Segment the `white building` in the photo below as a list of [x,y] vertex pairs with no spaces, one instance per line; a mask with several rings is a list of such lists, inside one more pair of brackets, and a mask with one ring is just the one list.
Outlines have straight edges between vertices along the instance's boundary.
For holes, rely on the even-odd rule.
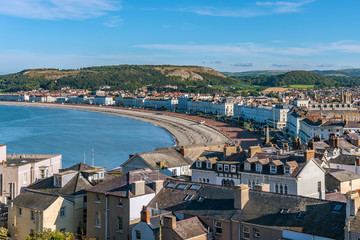
[[95,96],[94,101],[95,104],[98,105],[110,106],[115,104],[115,102],[112,96]]

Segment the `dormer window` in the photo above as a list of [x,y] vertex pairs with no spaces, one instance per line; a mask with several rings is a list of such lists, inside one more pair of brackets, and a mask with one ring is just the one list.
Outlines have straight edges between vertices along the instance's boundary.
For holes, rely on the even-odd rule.
[[284,173],[287,174],[291,174],[291,168],[287,166],[284,168]]
[[222,164],[218,164],[217,167],[218,172],[219,171],[223,171],[223,165]]
[[235,165],[231,165],[231,172],[234,173],[236,172],[236,166]]
[[251,164],[249,163],[245,163],[244,166],[244,170],[249,171],[251,170]]
[[99,173],[99,177],[100,179],[104,178],[104,173],[102,172]]
[[196,163],[196,167],[199,168],[203,167],[202,166],[202,162],[201,161],[197,161]]
[[224,170],[225,172],[229,172],[229,165],[225,164],[224,166]]
[[260,164],[256,164],[256,172],[261,172],[262,170],[262,165]]
[[207,162],[207,169],[211,169],[212,167],[212,163],[211,162]]
[[277,173],[277,167],[275,165],[271,165],[270,168],[270,173],[275,174]]
[[55,176],[55,186],[57,187],[61,187],[62,185],[62,177],[60,176]]

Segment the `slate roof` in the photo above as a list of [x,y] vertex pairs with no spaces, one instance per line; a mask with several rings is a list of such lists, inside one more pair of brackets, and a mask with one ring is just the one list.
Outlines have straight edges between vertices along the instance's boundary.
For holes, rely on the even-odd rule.
[[[233,220],[261,225],[281,229],[287,229],[292,231],[315,235],[335,239],[344,239],[344,229],[346,214],[346,204],[292,195],[287,195],[249,190],[249,200],[242,210],[234,209],[234,192],[233,188],[229,187],[201,183],[188,183],[189,187],[184,190],[173,188],[164,187],[150,202],[148,206],[153,208],[157,205],[159,209],[181,213],[192,216],[201,216],[221,220]],[[197,190],[190,190],[191,184],[194,184],[202,186]],[[281,209],[289,209],[288,214],[280,214]],[[207,198],[201,203],[197,201],[200,196]],[[192,195],[190,201],[185,200],[185,195]],[[334,207],[340,205],[340,211],[333,211]],[[298,217],[302,211],[304,214],[303,219]]]
[[351,165],[355,165],[355,161],[358,156],[350,155],[344,155],[342,154],[330,160],[329,161],[330,164],[336,164]]
[[61,196],[58,196],[36,192],[32,192],[25,190],[19,195],[14,199],[14,205],[18,207],[22,207],[40,211],[44,211],[56,201]]
[[159,165],[158,164],[159,162],[163,162],[165,163],[165,167],[170,168],[174,167],[192,165],[193,161],[187,157],[185,157],[178,152],[177,150],[173,149],[165,149],[167,150],[162,150],[156,151],[137,153],[137,155],[141,157],[143,159],[154,169],[159,169]]
[[206,228],[201,222],[198,217],[193,217],[181,221],[177,221],[176,224],[175,232],[182,238],[180,239],[189,239],[207,234],[207,230]]
[[156,171],[147,168],[143,169],[131,171],[123,175],[98,184],[92,188],[88,189],[88,192],[100,193],[101,194],[112,195],[122,197],[132,197],[134,196],[131,192],[132,182],[144,180],[146,181],[145,190],[145,194],[154,193],[152,186],[152,181],[157,180],[164,180],[169,177]]
[[61,168],[60,172],[71,170],[75,171],[86,172],[90,170],[100,170],[104,168],[101,167],[91,166],[84,163],[79,163],[77,164],[76,164],[68,168],[62,169]]
[[[356,232],[360,232],[360,212],[359,210],[355,216],[351,216],[349,217],[350,225],[350,231]],[[349,229],[348,228],[348,224],[347,226],[348,222],[345,227],[345,230]]]
[[331,172],[327,173],[328,174],[339,181],[340,182],[344,182],[357,179],[360,179],[360,175],[357,174],[349,171],[343,170],[331,169]]
[[40,162],[54,157],[61,156],[59,155],[49,155],[31,154],[7,154],[6,157],[6,161],[7,167],[16,167],[32,163],[35,163]]

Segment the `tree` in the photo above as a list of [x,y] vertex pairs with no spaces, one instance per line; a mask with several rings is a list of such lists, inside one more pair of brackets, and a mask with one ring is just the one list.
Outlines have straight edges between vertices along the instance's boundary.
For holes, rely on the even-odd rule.
[[0,239],[7,239],[8,231],[6,228],[0,227]]
[[33,235],[35,236],[27,236],[26,240],[76,240],[77,238],[71,233],[65,233],[61,232],[58,230],[52,231],[51,229],[47,229],[41,232],[37,232]]

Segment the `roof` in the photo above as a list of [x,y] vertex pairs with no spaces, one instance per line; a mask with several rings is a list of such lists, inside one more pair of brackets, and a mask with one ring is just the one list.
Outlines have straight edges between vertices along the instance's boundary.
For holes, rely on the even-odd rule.
[[54,157],[60,156],[62,155],[56,155],[30,154],[7,154],[6,157],[6,165],[9,167],[16,167],[32,163],[35,163],[43,161]]
[[[287,195],[249,190],[249,200],[242,210],[234,208],[234,189],[230,187],[200,183],[187,183],[189,186],[183,190],[175,188],[164,187],[150,202],[148,206],[153,208],[157,207],[164,210],[182,213],[186,215],[195,216],[202,216],[219,220],[231,220],[284,229],[324,237],[335,239],[343,239],[346,214],[346,204],[292,195]],[[190,190],[191,184],[201,185],[197,190]],[[281,214],[281,209],[288,209],[287,214]],[[340,211],[333,211],[334,207],[340,205]],[[205,201],[198,202],[199,197],[205,197]],[[192,195],[189,201],[185,200],[186,195]],[[304,214],[299,218],[300,213]],[[177,181],[169,180],[175,183]]]
[[14,205],[18,207],[22,207],[40,211],[44,211],[54,203],[61,196],[58,196],[47,194],[36,192],[31,192],[26,190],[22,192],[14,199]]
[[165,149],[167,150],[163,150],[155,151],[138,153],[136,154],[149,164],[153,169],[159,169],[159,165],[158,164],[159,162],[163,162],[165,163],[165,167],[170,168],[174,167],[192,165],[193,161],[186,157],[180,154],[177,150],[173,149]]
[[62,169],[61,168],[60,172],[68,171],[69,170],[85,172],[94,172],[102,170],[104,170],[104,168],[103,167],[91,166],[81,162],[79,163],[74,165],[68,168]]
[[344,155],[342,154],[330,160],[329,161],[330,164],[336,164],[351,165],[355,165],[355,161],[358,156],[350,155]]
[[[356,232],[360,232],[360,212],[359,210],[355,216],[351,216],[349,217],[350,225],[350,231]],[[346,226],[346,231],[348,228],[348,226]]]
[[207,234],[207,230],[206,228],[201,222],[198,217],[193,217],[180,221],[176,222],[176,227],[174,230],[181,238],[182,239],[189,239],[206,234]]
[[145,188],[145,194],[155,193],[152,188],[152,181],[157,180],[164,180],[169,177],[165,175],[153,170],[147,169],[143,169],[131,171],[123,175],[103,182],[89,189],[88,188],[88,192],[98,193],[102,194],[111,195],[122,197],[133,197],[133,194],[131,192],[132,183],[138,181],[145,180],[146,183]]
[[329,175],[336,179],[340,182],[346,182],[351,180],[360,179],[360,175],[354,173],[349,171],[344,170],[340,170],[332,169],[330,170],[332,171],[327,174]]

